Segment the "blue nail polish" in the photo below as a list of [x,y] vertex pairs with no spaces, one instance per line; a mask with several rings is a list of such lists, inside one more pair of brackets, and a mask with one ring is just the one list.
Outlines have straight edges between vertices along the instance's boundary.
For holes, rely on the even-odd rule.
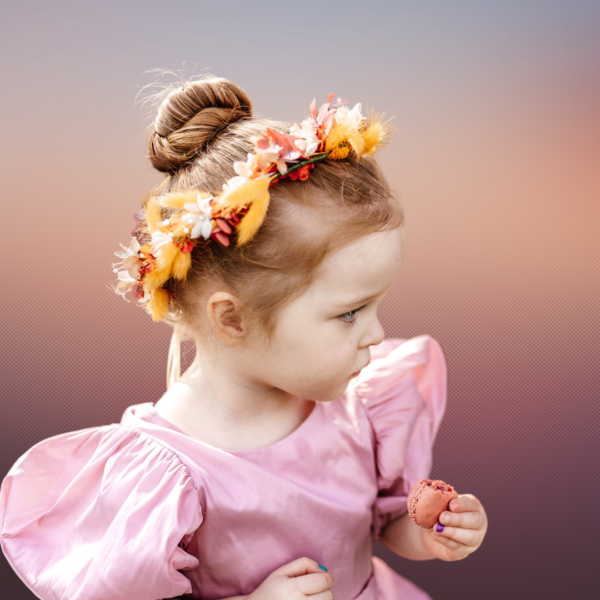
[[436,531],[438,532],[442,532],[444,529],[444,525],[437,523],[436,526]]
[[322,570],[327,571],[327,568],[320,564],[319,565],[319,566]]

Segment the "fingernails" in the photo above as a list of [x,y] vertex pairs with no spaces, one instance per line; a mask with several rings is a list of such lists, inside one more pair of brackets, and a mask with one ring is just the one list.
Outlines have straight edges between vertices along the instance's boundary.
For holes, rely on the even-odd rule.
[[444,530],[444,526],[442,524],[438,523],[436,525],[436,531],[438,532],[442,532]]
[[327,571],[327,568],[320,564],[319,563],[319,567],[324,571]]
[[458,502],[453,502],[452,505],[452,509],[454,510],[458,510],[459,506]]

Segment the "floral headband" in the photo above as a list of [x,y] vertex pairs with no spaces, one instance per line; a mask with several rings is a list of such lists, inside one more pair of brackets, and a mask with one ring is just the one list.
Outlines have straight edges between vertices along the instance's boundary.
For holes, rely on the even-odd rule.
[[[358,156],[374,153],[385,141],[392,128],[378,116],[367,119],[361,115],[361,103],[357,103],[351,111],[344,105],[348,102],[331,94],[317,113],[315,99],[310,106],[310,116],[299,124],[294,124],[287,135],[267,128],[264,135],[254,138],[255,152],[248,155],[247,162],[237,161],[232,164],[237,175],[229,179],[220,195],[214,196],[196,189],[150,197],[143,211],[151,237],[151,243],[140,246],[137,238],[133,236],[128,248],[121,244],[123,251],[114,252],[123,262],[113,263],[113,272],[117,273],[119,282],[114,291],[128,301],[132,295],[140,304],[145,304],[154,321],[160,321],[166,313],[171,291],[162,287],[170,277],[184,280],[191,265],[191,251],[200,240],[214,240],[225,246],[229,246],[231,236],[235,229],[238,248],[252,239],[264,221],[269,203],[269,187],[284,178],[306,180],[317,162],[326,158],[336,160],[345,159],[351,150]],[[176,208],[178,212],[163,220],[161,209],[167,207]]]

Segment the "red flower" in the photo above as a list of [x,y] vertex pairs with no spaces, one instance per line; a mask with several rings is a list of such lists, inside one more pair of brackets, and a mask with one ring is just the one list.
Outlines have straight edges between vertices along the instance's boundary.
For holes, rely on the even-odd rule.
[[138,300],[142,298],[144,296],[144,292],[142,287],[139,282],[135,282],[137,283],[134,283],[131,290],[132,292]]
[[289,178],[292,180],[300,179],[301,181],[305,181],[310,176],[310,170],[314,168],[314,163],[304,165],[295,171],[289,173]]
[[211,234],[211,237],[219,242],[226,247],[230,245],[230,240],[228,236],[218,228],[214,228]]
[[231,234],[232,230],[231,226],[229,224],[226,220],[221,217],[218,217],[214,220],[216,220],[218,227],[219,230],[224,232],[226,234]]
[[185,240],[176,244],[180,249],[182,253],[189,253],[193,250],[194,246],[194,243],[189,240]]

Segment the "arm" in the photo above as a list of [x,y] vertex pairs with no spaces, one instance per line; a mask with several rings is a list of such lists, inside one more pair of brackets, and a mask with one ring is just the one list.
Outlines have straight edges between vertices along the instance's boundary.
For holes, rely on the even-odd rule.
[[385,545],[398,555],[404,558],[412,560],[428,560],[436,558],[426,547],[423,540],[424,534],[431,532],[415,525],[408,512],[390,522],[382,531],[379,538]]

